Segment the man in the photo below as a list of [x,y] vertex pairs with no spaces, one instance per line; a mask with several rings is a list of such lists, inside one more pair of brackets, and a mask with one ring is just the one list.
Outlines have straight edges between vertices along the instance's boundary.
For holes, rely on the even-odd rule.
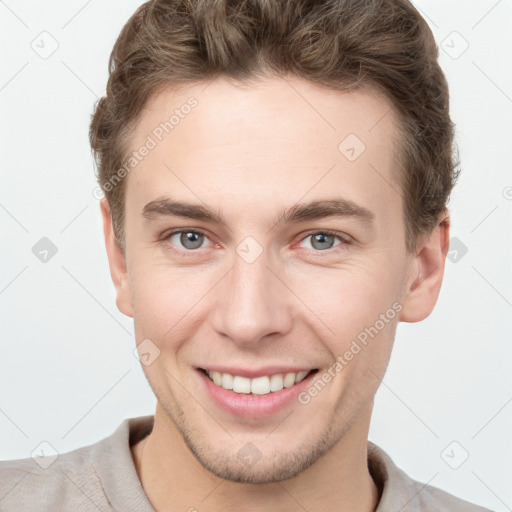
[[449,117],[448,94],[431,31],[410,3],[403,1],[310,1],[243,0],[239,1],[164,0],[145,3],[125,25],[112,52],[107,93],[94,112],[89,132],[105,197],[101,202],[106,247],[119,310],[134,319],[136,341],[145,374],[158,400],[155,416],[126,419],[110,438],[62,455],[45,471],[29,460],[2,462],[2,485],[10,489],[1,510],[62,510],[213,511],[222,510],[479,511],[486,510],[433,487],[410,480],[368,436],[374,396],[387,367],[398,322],[419,322],[431,314],[440,292],[449,237],[448,197],[457,177],[452,155],[453,127]]

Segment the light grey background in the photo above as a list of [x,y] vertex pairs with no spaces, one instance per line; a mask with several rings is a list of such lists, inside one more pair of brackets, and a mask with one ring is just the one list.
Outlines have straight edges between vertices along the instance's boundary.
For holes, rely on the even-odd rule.
[[[25,458],[44,440],[61,453],[90,444],[108,435],[127,417],[153,413],[156,402],[134,354],[133,322],[117,311],[103,242],[92,159],[88,143],[88,127],[94,101],[104,94],[107,77],[107,60],[119,31],[141,1],[0,1],[0,126],[1,156],[0,215],[1,250],[0,275],[0,459]],[[452,105],[463,171],[451,201],[453,239],[440,299],[433,315],[420,324],[400,324],[391,363],[378,394],[369,438],[384,448],[399,466],[414,478],[496,510],[512,510],[512,406],[511,349],[512,305],[512,172],[512,75],[510,70],[512,7],[511,0],[454,1],[424,0],[416,4],[428,20],[441,47],[441,63],[451,86]],[[42,236],[50,239],[59,251],[44,264],[31,251]]]

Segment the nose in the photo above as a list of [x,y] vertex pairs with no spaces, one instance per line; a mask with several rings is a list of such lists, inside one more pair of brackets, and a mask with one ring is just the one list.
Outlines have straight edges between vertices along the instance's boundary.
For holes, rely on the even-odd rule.
[[284,335],[291,330],[293,319],[292,303],[289,291],[277,272],[269,267],[269,260],[264,252],[254,261],[249,263],[235,253],[233,268],[223,280],[218,288],[213,317],[213,327],[220,334],[228,337],[237,344],[246,348],[259,346],[263,340]]

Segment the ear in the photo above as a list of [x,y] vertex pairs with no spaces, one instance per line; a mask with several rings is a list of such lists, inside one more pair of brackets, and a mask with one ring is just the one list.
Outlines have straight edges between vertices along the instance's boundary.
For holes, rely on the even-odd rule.
[[119,310],[127,316],[133,317],[133,313],[131,299],[125,255],[116,238],[114,233],[110,209],[106,197],[100,201],[100,208],[103,220],[103,226],[106,249],[109,263],[111,277],[116,289],[116,304]]
[[448,212],[444,212],[433,231],[421,239],[412,265],[405,296],[402,303],[403,308],[398,319],[405,322],[417,322],[425,319],[430,315],[437,301],[440,291],[444,272],[446,257],[449,245],[450,220]]

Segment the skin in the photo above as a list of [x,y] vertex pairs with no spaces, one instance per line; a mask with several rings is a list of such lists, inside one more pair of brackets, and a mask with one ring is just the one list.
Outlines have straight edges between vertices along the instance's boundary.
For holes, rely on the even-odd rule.
[[[234,510],[331,510],[374,511],[380,494],[367,469],[367,441],[374,396],[388,364],[398,322],[420,322],[432,312],[441,287],[449,235],[449,221],[446,211],[433,231],[419,240],[417,252],[406,252],[400,185],[396,175],[397,120],[386,98],[369,88],[340,94],[293,77],[264,79],[249,85],[233,84],[222,78],[189,86],[186,90],[167,90],[148,101],[131,139],[132,150],[137,149],[154,129],[192,95],[199,103],[127,176],[125,255],[115,240],[107,201],[101,202],[107,253],[119,310],[134,319],[137,344],[148,338],[160,349],[160,356],[143,370],[158,400],[153,433],[132,447],[133,458],[145,491],[156,511],[197,509],[201,511]],[[297,402],[266,418],[240,418],[217,407],[201,387],[196,369],[210,363],[255,368],[283,364],[326,371],[364,328],[374,324],[397,301],[403,309],[306,406]],[[281,211],[300,203],[343,197],[375,213],[371,226],[353,217],[333,217],[275,225]],[[145,219],[141,212],[147,203],[165,197],[207,206],[224,215],[225,224],[167,216]],[[180,243],[180,235],[164,238],[160,235],[177,228],[201,230],[206,236],[201,249],[191,250]],[[356,134],[365,144],[366,150],[352,163],[337,148],[348,134]],[[249,235],[264,249],[259,258],[248,264],[235,249]],[[252,468],[238,461],[237,452],[249,441],[257,447],[262,457]],[[327,229],[349,238],[350,243],[331,238],[332,247],[315,245],[312,235]]]

